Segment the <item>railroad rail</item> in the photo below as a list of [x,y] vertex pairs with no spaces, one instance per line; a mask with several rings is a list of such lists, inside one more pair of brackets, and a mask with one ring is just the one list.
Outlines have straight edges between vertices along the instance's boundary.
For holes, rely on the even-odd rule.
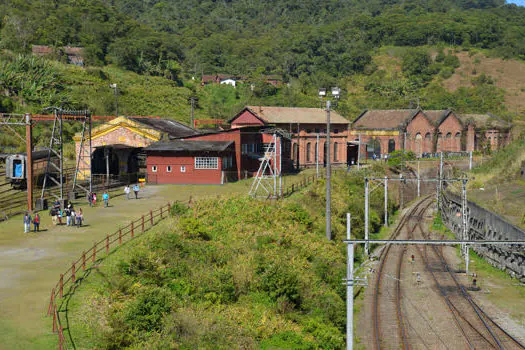
[[[466,347],[472,349],[525,349],[521,342],[506,331],[480,307],[460,281],[450,266],[438,245],[450,244],[459,244],[465,242],[460,240],[440,241],[430,241],[430,236],[424,229],[421,220],[433,202],[430,194],[418,202],[403,216],[389,239],[380,242],[388,243],[381,252],[372,301],[373,344],[376,349],[397,347],[396,348],[410,349],[412,344],[420,344],[419,335],[410,329],[409,320],[404,313],[403,302],[402,274],[404,257],[408,246],[415,245],[419,256],[425,267],[425,272],[432,276],[432,281],[447,308],[455,326],[458,330],[457,341],[464,339]],[[512,244],[512,241],[503,242],[499,241],[495,244]],[[388,279],[394,280],[394,283],[384,281]],[[376,239],[370,243],[381,241]],[[437,336],[443,339],[443,334]],[[425,245],[421,246],[422,241]]]
[[[432,278],[453,318],[454,322],[466,341],[467,345],[470,349],[483,349],[487,348],[502,349],[524,349],[525,347],[515,338],[508,333],[484,312],[479,305],[474,302],[471,296],[458,279],[455,272],[451,268],[442,252],[435,245],[421,247],[417,245],[417,250],[422,260],[426,266],[426,270],[431,274]],[[417,228],[423,239],[430,239],[429,234],[425,232],[420,221],[413,228]],[[415,238],[413,234],[411,238]]]
[[[391,249],[395,246],[387,245],[381,253],[375,286],[372,307],[372,314],[374,338],[374,344],[376,349],[381,349],[382,340],[385,335],[381,325],[384,324],[397,324],[398,330],[395,341],[404,349],[410,349],[404,317],[401,307],[401,301],[402,297],[401,288],[401,272],[406,250],[404,247],[395,247],[397,258],[395,263],[391,264],[386,264],[391,258]],[[405,214],[391,236],[390,240],[398,237],[408,232],[403,228],[408,228],[408,223],[411,217],[416,216],[420,216],[430,205],[430,196],[426,196]],[[393,278],[395,282],[394,297],[394,305],[390,302],[381,301],[380,296],[384,296],[388,297],[388,290],[383,291],[384,277]],[[392,319],[386,320],[384,318],[392,317],[392,315],[396,315],[395,320]],[[391,310],[380,312],[382,308]]]

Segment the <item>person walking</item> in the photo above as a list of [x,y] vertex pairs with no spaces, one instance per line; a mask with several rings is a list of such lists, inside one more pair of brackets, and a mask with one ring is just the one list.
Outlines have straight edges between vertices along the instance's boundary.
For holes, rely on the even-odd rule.
[[77,220],[77,226],[79,229],[82,225],[83,217],[83,213],[81,208],[79,208],[76,218]]
[[64,211],[64,212],[66,216],[66,226],[70,226],[71,224],[71,212],[70,205],[68,205]]
[[104,207],[108,207],[109,203],[109,195],[106,190],[103,195]]
[[39,232],[39,230],[40,218],[38,213],[36,213],[34,218],[33,221],[34,228],[34,232]]
[[129,200],[130,189],[129,185],[126,185],[124,188],[124,192],[126,195],[126,199]]
[[88,199],[89,206],[92,207],[93,205],[93,192],[89,192],[87,199]]
[[30,231],[31,217],[29,213],[27,212],[26,212],[23,219],[24,227],[24,233],[28,233]]
[[138,199],[138,194],[140,189],[138,183],[136,183],[133,187],[134,195],[135,193],[135,198]]

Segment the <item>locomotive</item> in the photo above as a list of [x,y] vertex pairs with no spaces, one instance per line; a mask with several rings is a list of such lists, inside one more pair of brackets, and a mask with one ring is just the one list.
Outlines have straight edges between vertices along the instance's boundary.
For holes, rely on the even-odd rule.
[[[27,153],[17,153],[6,156],[5,160],[6,174],[6,178],[13,188],[18,189],[27,189]],[[40,181],[44,174],[46,169],[49,154],[48,150],[32,151],[33,169],[33,177],[38,179]],[[52,153],[51,155],[52,161],[57,157]]]

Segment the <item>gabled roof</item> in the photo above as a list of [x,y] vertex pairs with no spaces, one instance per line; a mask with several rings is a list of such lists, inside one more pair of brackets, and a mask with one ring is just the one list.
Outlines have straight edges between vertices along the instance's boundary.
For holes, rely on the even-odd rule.
[[176,121],[168,119],[147,118],[135,117],[131,119],[133,120],[150,127],[158,131],[167,133],[170,139],[186,137],[199,134],[199,132],[192,128]]
[[235,142],[231,141],[205,141],[197,140],[193,141],[183,140],[171,140],[173,141],[156,142],[143,149],[147,152],[163,151],[180,152],[221,152],[226,150],[230,146]]
[[421,110],[417,109],[406,109],[404,110],[365,110],[353,123],[352,127],[358,129],[381,129],[386,130],[399,129],[416,115]]
[[477,127],[484,127],[502,129],[507,129],[511,127],[512,123],[506,121],[490,113],[484,114],[459,114],[457,115],[464,125],[473,124]]
[[[318,108],[286,107],[262,106],[247,106],[228,122],[232,123],[241,113],[248,109],[254,116],[262,121],[266,124],[290,124],[290,123],[294,124],[298,123],[303,124],[322,124],[326,123],[326,110]],[[330,115],[331,123],[334,124],[351,124],[348,120],[334,111],[331,111]]]

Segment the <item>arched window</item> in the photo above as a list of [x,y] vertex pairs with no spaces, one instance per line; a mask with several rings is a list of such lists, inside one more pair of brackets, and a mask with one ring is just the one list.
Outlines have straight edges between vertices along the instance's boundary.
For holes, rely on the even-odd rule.
[[333,156],[333,160],[336,161],[338,160],[338,144],[336,141],[334,144],[333,154],[334,152]]
[[388,142],[388,153],[394,152],[395,150],[395,141],[394,139],[390,139]]
[[310,157],[311,149],[311,143],[307,143],[306,148],[306,161],[309,162],[311,161],[311,155]]
[[437,136],[439,138],[437,139],[442,139],[442,134],[440,131]]
[[450,132],[449,131],[446,135],[446,138],[449,139],[452,137],[452,133]]
[[431,138],[431,133],[429,132],[428,131],[425,135],[425,139],[428,140],[432,139]]
[[461,133],[459,132],[458,131],[455,135],[455,138],[459,139],[461,137]]

